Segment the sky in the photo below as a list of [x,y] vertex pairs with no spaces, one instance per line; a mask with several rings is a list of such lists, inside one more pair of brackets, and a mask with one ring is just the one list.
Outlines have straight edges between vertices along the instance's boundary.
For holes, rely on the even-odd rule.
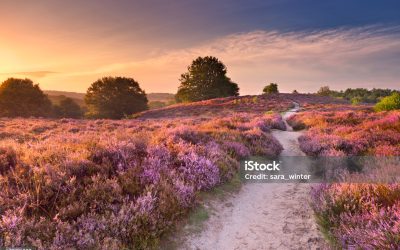
[[301,92],[314,92],[321,86],[327,85],[334,89],[344,89],[349,87],[382,88],[400,88],[400,0],[252,0],[178,0],[174,1],[148,0],[144,1],[122,0],[91,0],[79,1],[37,0],[33,1],[15,0],[0,0],[0,82],[10,77],[29,78],[40,85],[42,89],[85,92],[91,83],[104,76],[125,76],[134,78],[147,93],[156,92],[176,93],[179,83],[179,79],[193,59],[199,56],[216,56],[226,65],[229,77],[238,84],[242,95],[260,93],[263,87],[272,81],[278,83],[281,92],[291,92],[294,88]]

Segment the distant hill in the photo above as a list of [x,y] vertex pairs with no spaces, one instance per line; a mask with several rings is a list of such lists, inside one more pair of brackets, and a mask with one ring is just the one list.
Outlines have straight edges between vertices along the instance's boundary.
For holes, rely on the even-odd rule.
[[63,91],[45,90],[44,89],[44,93],[50,96],[63,96],[68,97],[74,99],[79,99],[83,100],[85,95],[85,93],[71,92]]
[[[71,98],[80,105],[84,107],[84,99],[85,93],[72,92],[64,91],[44,90],[44,93],[48,95],[50,100],[54,103],[58,103],[62,100],[67,97]],[[175,100],[174,98],[174,94],[168,93],[148,93],[147,95],[149,102],[161,102],[168,103]]]
[[48,95],[48,96],[50,100],[53,104],[58,104],[64,99],[68,97],[72,99],[79,105],[82,107],[85,107],[84,99],[84,95],[86,94],[73,92],[59,91],[50,91],[44,90],[43,92]]
[[350,104],[347,100],[339,99],[328,96],[321,96],[313,94],[293,94],[279,93],[281,94],[258,95],[254,95],[231,97],[220,98],[188,103],[180,103],[163,107],[148,110],[135,115],[135,117],[143,119],[159,119],[183,117],[192,117],[207,116],[211,117],[217,115],[228,116],[233,113],[249,113],[258,114],[268,112],[266,111],[282,112],[286,110],[295,102],[299,103],[303,107],[307,107],[312,105],[327,109],[327,104],[348,105]]
[[149,102],[156,101],[167,102],[165,103],[175,100],[175,95],[170,93],[148,93],[147,95]]

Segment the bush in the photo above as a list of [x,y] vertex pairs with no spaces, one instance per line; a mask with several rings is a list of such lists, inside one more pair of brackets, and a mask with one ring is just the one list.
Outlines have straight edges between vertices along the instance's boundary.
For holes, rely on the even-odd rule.
[[375,110],[378,111],[386,111],[400,109],[400,93],[396,92],[391,95],[383,98],[380,102],[375,105]]
[[54,115],[58,118],[80,118],[83,116],[83,112],[81,108],[73,99],[69,98],[64,98],[66,99],[61,100],[59,104],[55,105],[54,106]]
[[351,102],[353,105],[357,105],[363,102],[362,98],[358,96],[357,97],[353,97],[351,100]]

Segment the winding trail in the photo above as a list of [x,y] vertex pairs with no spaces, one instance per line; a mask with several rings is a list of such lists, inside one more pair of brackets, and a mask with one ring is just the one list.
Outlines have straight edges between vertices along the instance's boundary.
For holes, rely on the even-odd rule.
[[[213,205],[210,217],[204,224],[204,229],[200,233],[186,236],[179,249],[203,249],[207,250],[216,249],[228,250],[236,249],[323,249],[323,240],[316,227],[309,203],[309,184],[299,183],[249,183],[243,185],[241,191],[229,198],[225,202]],[[278,139],[284,148],[280,156],[295,156],[304,155],[299,148],[297,140],[301,133],[293,131],[286,121],[288,117],[299,110],[299,105],[283,114],[288,131],[273,130],[272,134]]]

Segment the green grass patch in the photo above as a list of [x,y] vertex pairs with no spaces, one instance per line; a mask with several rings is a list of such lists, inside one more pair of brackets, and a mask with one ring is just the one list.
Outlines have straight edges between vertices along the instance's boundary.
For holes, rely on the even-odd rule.
[[189,214],[188,222],[191,227],[200,231],[204,222],[210,218],[209,213],[206,208],[202,205],[201,205],[197,207]]
[[229,195],[237,192],[241,189],[242,183],[241,181],[238,173],[236,173],[229,181],[216,187],[209,191],[200,193],[199,196],[200,200],[205,200],[218,198],[219,199],[223,199],[227,197]]

